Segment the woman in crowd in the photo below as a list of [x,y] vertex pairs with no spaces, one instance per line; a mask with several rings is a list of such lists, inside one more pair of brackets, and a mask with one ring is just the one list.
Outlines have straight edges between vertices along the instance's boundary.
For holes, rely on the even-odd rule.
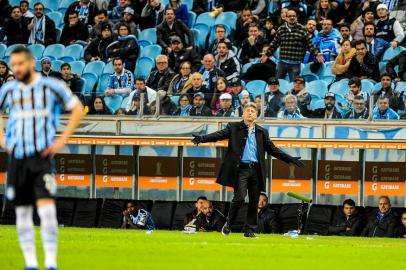
[[184,117],[189,116],[189,112],[192,107],[190,99],[188,94],[181,94],[179,99],[178,106],[177,110],[175,111],[173,115],[177,116],[181,116]]
[[229,93],[232,91],[231,90],[228,86],[227,82],[224,77],[219,77],[216,83],[215,88],[212,99],[211,100],[210,108],[212,109],[213,115],[220,107],[220,101],[219,97],[224,93]]
[[182,93],[185,93],[193,87],[191,74],[192,68],[191,63],[187,61],[180,63],[179,73],[174,76],[169,85],[168,92],[168,96],[174,95],[178,95]]
[[99,96],[100,97],[96,97],[92,103],[91,107],[89,109],[88,115],[111,115],[111,111],[108,108],[104,101],[103,97]]
[[334,25],[336,24],[336,18],[335,9],[332,3],[328,0],[320,0],[318,3],[317,10],[316,8],[315,18],[318,25],[318,30],[321,30],[321,26],[325,18],[326,19],[330,19],[332,20]]
[[352,58],[355,54],[355,48],[351,48],[351,42],[348,40],[344,40],[342,44],[342,48],[340,53],[337,57],[332,67],[332,73],[336,75],[336,81],[338,81],[346,77],[344,76],[348,69]]
[[15,79],[15,78],[12,72],[9,68],[6,62],[0,60],[0,87],[7,82]]

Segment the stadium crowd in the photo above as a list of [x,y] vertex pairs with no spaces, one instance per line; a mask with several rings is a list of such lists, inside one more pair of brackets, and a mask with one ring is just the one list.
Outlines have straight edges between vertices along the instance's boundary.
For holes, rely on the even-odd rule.
[[[0,4],[0,40],[6,50],[0,63],[0,85],[14,78],[8,63],[7,50],[19,44],[28,45],[37,59],[37,69],[45,76],[52,76],[64,81],[84,104],[89,115],[147,115],[240,117],[245,103],[255,100],[261,117],[293,118],[354,119],[406,119],[406,56],[404,30],[406,23],[406,0],[318,0],[197,0],[193,1],[171,0],[98,0],[62,1],[58,9],[47,5],[50,1],[4,1]],[[55,44],[63,44],[66,52],[70,46],[78,45],[82,54],[76,59],[61,51],[64,56],[33,52],[43,49],[50,51]],[[74,64],[75,60],[85,63],[79,71]]]

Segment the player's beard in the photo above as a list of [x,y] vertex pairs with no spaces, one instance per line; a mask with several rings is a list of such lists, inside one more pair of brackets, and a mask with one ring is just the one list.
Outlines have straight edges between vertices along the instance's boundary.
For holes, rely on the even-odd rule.
[[22,76],[21,80],[24,84],[28,84],[30,81],[32,77],[32,72],[28,71],[30,72],[28,72]]

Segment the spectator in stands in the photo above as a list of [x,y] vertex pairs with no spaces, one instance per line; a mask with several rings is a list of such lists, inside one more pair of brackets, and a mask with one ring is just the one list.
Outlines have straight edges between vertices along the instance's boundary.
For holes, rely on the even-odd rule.
[[176,111],[177,107],[176,105],[167,94],[167,92],[163,90],[158,90],[157,93],[158,98],[159,96],[160,107],[159,114],[162,115],[174,115],[172,114]]
[[252,11],[247,7],[245,7],[240,15],[237,20],[236,25],[236,30],[234,34],[234,39],[237,46],[240,47],[245,39],[249,37],[248,36],[249,26],[253,23],[257,23],[257,21],[253,16]]
[[231,49],[231,43],[224,41],[220,41],[218,44],[217,52],[218,52],[215,58],[216,67],[224,72],[225,78],[227,82],[231,82],[234,78],[239,78],[241,73],[241,65],[238,59],[234,53]]
[[297,105],[298,101],[296,96],[289,94],[287,94],[283,99],[284,107],[278,112],[277,117],[277,118],[282,119],[299,119],[303,118],[303,116],[300,111]]
[[29,9],[29,2],[27,0],[23,0],[21,1],[20,2],[20,7],[23,17],[24,17],[30,20],[34,17],[34,15]]
[[342,117],[341,113],[336,110],[335,105],[335,101],[336,101],[334,93],[328,92],[325,96],[324,100],[325,106],[325,108],[321,108],[317,109],[314,111],[310,112],[310,117],[316,118],[333,119],[341,119]]
[[218,6],[223,7],[224,11],[240,11],[247,6],[248,0],[218,0],[218,4],[215,6]]
[[399,116],[396,112],[396,111],[389,107],[389,98],[385,96],[379,96],[377,102],[377,106],[374,108],[372,117],[376,120],[398,120]]
[[232,96],[228,93],[224,93],[220,96],[219,101],[220,99],[220,108],[216,111],[215,116],[220,117],[235,117],[234,108],[232,105]]
[[357,95],[353,97],[351,109],[347,111],[347,112],[344,117],[346,119],[368,119],[369,117],[369,113],[368,109],[366,105],[366,101],[364,99],[361,95]]
[[[391,59],[390,59],[386,65],[386,71],[390,74],[393,79],[394,77],[396,81],[406,81],[406,51],[403,51],[397,55]],[[396,72],[395,67],[398,66],[398,72]]]
[[376,38],[376,27],[374,23],[372,22],[365,22],[363,31],[367,46],[368,51],[372,53],[378,60],[382,58],[382,56],[386,50],[390,47],[390,43],[380,38]]
[[356,52],[355,56],[351,59],[346,76],[348,78],[358,77],[361,79],[372,79],[377,81],[379,77],[379,67],[378,63],[379,63],[378,59],[369,52],[367,51],[366,40],[358,40],[354,42],[355,46]]
[[343,203],[343,207],[342,211],[338,210],[335,215],[332,223],[329,227],[328,232],[329,235],[348,236],[357,236],[361,233],[363,225],[363,221],[362,217],[359,212],[356,208],[355,203],[352,199],[346,199]]
[[117,57],[112,60],[112,63],[115,71],[110,75],[108,85],[105,91],[105,96],[111,96],[118,95],[127,96],[132,90],[134,86],[134,81],[132,72],[124,68],[124,63],[122,59]]
[[179,20],[180,20],[186,25],[188,25],[189,16],[188,11],[187,5],[182,3],[182,0],[169,0],[169,2],[166,6],[165,9],[169,8],[169,7],[173,9],[175,13],[175,17]]
[[5,22],[4,26],[0,29],[0,41],[3,41],[6,36],[7,38],[7,45],[10,46],[16,44],[27,44],[30,33],[28,27],[30,19],[23,17],[20,7],[16,6],[12,8],[9,20]]
[[267,16],[268,12],[268,10],[267,8],[269,3],[265,0],[248,0],[247,2],[247,6],[252,12],[253,16],[256,16],[257,19],[263,19]]
[[283,101],[284,95],[279,89],[279,81],[277,78],[271,77],[268,81],[268,86],[269,90],[270,91],[265,93],[264,100],[266,108],[264,113],[265,117],[277,117],[277,114],[279,111],[283,106]]
[[211,54],[207,54],[203,57],[202,64],[203,64],[199,71],[202,75],[203,84],[205,87],[208,94],[212,94],[214,91],[215,85],[219,77],[225,77],[224,72],[216,67],[215,64],[215,59],[213,55]]
[[297,23],[297,16],[295,10],[289,10],[287,14],[287,23],[278,28],[276,37],[270,45],[270,50],[272,54],[278,47],[280,51],[280,58],[277,67],[277,78],[284,79],[288,73],[291,82],[292,80],[301,73],[301,65],[307,49],[312,54],[317,56],[317,61],[322,62],[324,61],[321,53],[319,53],[318,49],[312,45],[310,38],[305,27]]
[[120,25],[118,29],[118,37],[116,42],[110,44],[107,49],[109,58],[119,57],[124,60],[126,69],[132,72],[134,71],[136,62],[139,52],[139,46],[136,39],[132,36],[129,36],[132,34],[129,25],[123,22]]
[[278,233],[279,231],[279,226],[278,224],[276,212],[269,207],[268,204],[268,196],[264,193],[260,193],[258,204],[258,222],[257,233],[263,234]]
[[207,104],[210,104],[210,108],[212,109],[213,114],[216,114],[216,111],[220,109],[221,105],[220,96],[224,94],[225,93],[230,93],[231,91],[232,90],[228,88],[228,84],[224,77],[219,77],[216,83],[214,92],[212,96],[208,98],[212,101],[211,102]]
[[230,85],[231,91],[230,93],[233,99],[233,105],[235,108],[239,108],[241,104],[240,105],[240,100],[239,96],[241,92],[242,94],[243,88],[242,83],[240,79],[233,79]]
[[165,12],[165,19],[161,24],[157,26],[157,42],[162,48],[168,54],[172,51],[169,45],[171,36],[176,35],[180,38],[182,42],[185,46],[187,50],[192,50],[194,46],[194,38],[193,34],[189,28],[180,20],[176,19],[174,10],[172,8],[168,8]]
[[144,106],[149,106],[151,111],[151,105],[156,99],[157,92],[149,87],[147,85],[146,87],[145,79],[141,77],[135,79],[135,88],[129,95],[129,101],[127,104],[126,111],[130,110],[132,105],[131,100],[132,102],[133,97],[136,93],[140,96],[140,100],[144,100]]
[[211,112],[210,108],[205,105],[205,96],[203,93],[199,92],[195,94],[194,93],[193,102],[193,106],[190,110],[189,112],[190,116],[212,116],[212,112]]
[[191,212],[187,214],[186,215],[184,219],[184,225],[186,225],[192,221],[196,219],[197,216],[201,213],[204,202],[207,201],[207,197],[203,196],[201,196],[197,198],[195,204],[195,209]]
[[83,43],[87,41],[89,34],[88,27],[83,23],[79,20],[78,13],[75,11],[71,11],[71,13],[68,18],[70,22],[64,25],[60,39],[60,43],[66,46],[73,44],[79,41],[83,42]]
[[337,23],[337,19],[336,8],[332,2],[328,0],[318,0],[318,5],[315,12],[315,18],[318,25],[322,25],[322,24],[325,19],[330,19],[333,21],[334,25]]
[[168,54],[169,66],[174,72],[179,72],[179,64],[185,61],[188,61],[192,66],[193,71],[197,71],[200,66],[201,62],[200,61],[200,57],[193,49],[191,50],[185,49],[181,39],[179,36],[174,35],[170,39],[170,48],[171,52]]
[[191,102],[188,94],[181,94],[179,98],[178,106],[176,110],[173,115],[178,116],[185,117],[189,116],[190,109],[192,108]]
[[391,205],[389,197],[385,196],[380,196],[378,202],[378,206],[379,208],[377,212],[369,218],[368,222],[361,235],[367,237],[395,237],[395,230],[398,223],[398,218],[395,212],[391,210]]
[[405,36],[404,31],[400,23],[394,18],[390,18],[387,6],[384,4],[379,4],[377,7],[377,11],[379,19],[376,24],[377,30],[376,37],[381,38],[389,42],[392,48],[396,48],[403,40]]
[[392,89],[392,79],[391,75],[387,73],[383,73],[381,76],[381,80],[380,80],[382,88],[374,93],[374,103],[376,103],[378,98],[378,97],[383,96],[388,98],[389,100],[389,107],[395,111],[397,112],[405,109],[405,103],[404,105],[402,94]]
[[[243,113],[243,110],[246,105],[250,102],[251,102],[251,97],[250,93],[246,90],[242,90],[239,96],[239,100],[238,107],[236,107],[235,114],[237,117],[237,113],[239,117],[242,117]],[[258,107],[261,108],[261,107],[262,106]]]
[[375,16],[374,14],[374,10],[369,7],[362,11],[362,16],[359,16],[355,21],[351,23],[351,33],[353,40],[357,40],[364,39],[364,24],[367,23],[374,23]]
[[213,8],[215,8],[216,1],[214,0],[194,0],[193,2],[192,11],[199,15],[202,13],[209,12],[213,10]]
[[164,5],[159,1],[161,0],[147,0],[147,3],[143,9],[141,15],[142,22],[141,25],[141,29],[154,28],[158,25],[162,23],[164,20],[164,16],[165,10]]
[[295,96],[297,99],[297,107],[302,114],[307,111],[307,107],[310,106],[311,101],[312,99],[306,88],[306,84],[305,80],[303,76],[297,76],[294,80],[293,84],[293,88],[288,91],[287,94]]
[[138,209],[135,204],[134,202],[128,202],[127,205],[126,210],[123,211],[123,223],[121,227],[121,229],[136,229],[153,230],[155,229],[155,225],[151,215],[147,210],[143,209]]
[[15,78],[12,72],[8,66],[7,63],[2,60],[0,60],[0,87],[7,82],[15,79]]
[[96,18],[96,22],[94,26],[92,28],[90,32],[89,37],[92,41],[93,40],[102,36],[102,32],[104,28],[108,25],[110,26],[110,29],[113,29],[113,23],[109,20],[107,11],[103,9],[101,10],[99,10],[95,18]]
[[111,111],[108,108],[104,101],[103,97],[99,96],[100,97],[96,97],[93,101],[92,104],[89,109],[88,115],[111,115]]
[[338,23],[351,23],[358,17],[361,12],[361,11],[356,0],[345,0],[341,2],[340,2],[337,7],[335,11],[336,15],[336,19]]
[[76,1],[70,5],[66,11],[64,18],[64,23],[66,24],[70,23],[68,19],[69,15],[72,11],[76,11],[77,12],[79,16],[79,20],[84,24],[93,26],[95,22],[95,17],[98,13],[98,9],[96,5],[89,0],[79,0],[81,1]]
[[401,225],[399,229],[398,230],[397,236],[402,238],[406,238],[406,212],[403,212],[401,216]]
[[4,23],[7,19],[9,16],[11,12],[12,6],[10,5],[8,0],[1,0],[0,3],[0,27],[2,27]]
[[[187,92],[189,95],[190,99],[193,99],[194,94],[200,92],[206,95],[207,94],[207,90],[205,86],[201,83],[203,83],[202,76],[200,73],[196,72],[191,75],[192,81],[192,88],[187,91]],[[209,98],[208,96],[206,102],[208,102],[211,100],[211,95]],[[206,103],[208,104],[210,103]]]
[[55,24],[48,16],[44,15],[44,5],[41,3],[36,3],[34,6],[34,13],[35,17],[33,18],[31,22],[28,26],[28,30],[31,32],[28,41],[29,44],[43,44],[44,46],[48,46],[56,42],[56,31]]
[[[331,19],[324,19],[322,25],[322,31],[319,32],[313,40],[312,43],[322,54],[323,59],[328,62],[330,61],[334,61],[337,55],[336,46],[336,44],[340,38],[336,31],[333,31],[333,23]],[[321,65],[321,62],[318,64]]]
[[69,63],[63,63],[61,66],[61,79],[66,83],[69,88],[79,99],[82,103],[84,105],[86,105],[86,101],[81,88],[83,86],[81,82],[80,77],[78,74],[72,74],[71,69],[71,67]]
[[349,90],[344,96],[346,99],[351,109],[353,101],[356,96],[361,96],[365,103],[367,107],[369,103],[369,97],[370,97],[368,92],[362,90],[361,88],[362,84],[361,80],[357,77],[353,77],[355,78],[351,78],[348,82]]
[[155,91],[162,90],[167,91],[169,87],[169,85],[174,75],[174,72],[169,68],[168,63],[168,57],[165,55],[160,55],[156,57],[156,68],[151,72],[150,76],[149,76],[146,84],[151,88],[157,90]]
[[243,64],[245,64],[249,62],[253,62],[256,58],[260,57],[260,53],[261,53],[264,46],[268,43],[266,39],[261,36],[259,30],[259,25],[257,24],[250,24],[249,27],[248,36],[242,43],[240,58]]
[[169,85],[168,92],[169,96],[182,94],[183,93],[187,93],[193,86],[193,80],[191,75],[192,67],[190,62],[189,61],[185,61],[180,64],[180,66],[179,73],[174,76]]
[[219,212],[219,211],[215,209],[211,201],[205,200],[203,203],[201,212],[196,218],[196,231],[203,232],[210,232],[214,231],[221,232],[222,228],[223,227],[226,220],[223,214]]
[[96,38],[90,42],[88,46],[86,48],[84,54],[84,58],[86,62],[100,61],[107,62],[109,58],[107,50],[108,46],[114,42],[114,40],[111,26],[109,23],[105,23],[102,27],[101,32],[101,36]]
[[[310,36],[311,41],[315,36],[316,34],[316,28],[317,24],[315,20],[313,19],[308,19],[306,23],[305,29],[306,28]],[[272,42],[271,40],[270,42]]]
[[338,55],[331,69],[332,73],[336,75],[336,81],[338,81],[347,77],[346,72],[348,71],[351,60],[354,56],[356,52],[356,49],[351,47],[351,42],[348,40],[344,40],[342,44],[341,45],[341,51]]
[[110,20],[115,24],[121,22],[124,15],[124,12],[127,7],[130,7],[131,1],[129,0],[119,0],[117,6],[115,6],[110,14]]
[[114,115],[119,116],[125,116],[126,114],[126,112],[124,108],[120,108],[116,110],[114,114]]
[[262,103],[262,97],[261,95],[257,95],[255,98],[255,103],[257,107],[257,114],[258,116],[262,116],[261,114],[263,110],[262,108],[264,107]]
[[275,23],[274,23],[272,18],[271,17],[267,17],[265,21],[265,24],[262,30],[264,38],[270,43],[271,42],[272,42],[276,34],[276,28]]
[[341,37],[340,39],[336,40],[336,52],[338,55],[341,51],[342,47],[342,43],[346,40],[352,41],[350,26],[348,23],[343,23],[339,25],[339,30]]
[[275,77],[276,73],[276,65],[272,59],[272,56],[270,51],[269,50],[269,46],[264,46],[262,51],[260,55],[259,63],[252,64],[245,73],[246,74],[243,74],[241,79],[242,79],[247,82],[249,81],[256,80],[261,80],[266,81],[271,77]]
[[[126,115],[140,115],[141,109],[140,95],[138,92],[134,92],[134,94],[132,95],[130,107],[128,111],[127,110]],[[143,115],[150,115],[150,113],[148,105],[144,102],[143,109]]]
[[41,75],[47,77],[52,77],[56,78],[61,79],[61,75],[59,71],[54,71],[51,69],[52,65],[51,60],[49,57],[44,57],[41,61]]
[[114,28],[117,33],[120,26],[120,23],[123,22],[129,25],[131,32],[132,35],[138,36],[138,26],[134,20],[135,12],[134,14],[134,9],[133,9],[129,6],[127,6],[124,10],[122,16],[122,17],[116,24]]
[[212,53],[210,54],[216,55],[217,53],[217,47],[219,42],[221,41],[225,41],[230,42],[226,37],[227,36],[226,29],[224,25],[223,25],[220,24],[215,26],[215,38],[211,43],[208,48],[207,54],[208,53]]

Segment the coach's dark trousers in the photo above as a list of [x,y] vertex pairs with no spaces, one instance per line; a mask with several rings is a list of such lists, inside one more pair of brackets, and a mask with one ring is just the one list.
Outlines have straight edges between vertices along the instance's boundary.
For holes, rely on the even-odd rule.
[[257,227],[257,211],[259,196],[260,192],[258,184],[258,177],[260,173],[260,169],[259,164],[252,166],[241,164],[239,169],[237,185],[234,189],[234,197],[233,197],[228,215],[229,224],[232,225],[234,222],[239,210],[243,204],[248,191],[249,201],[248,210],[244,227],[244,231],[250,231],[254,232]]

